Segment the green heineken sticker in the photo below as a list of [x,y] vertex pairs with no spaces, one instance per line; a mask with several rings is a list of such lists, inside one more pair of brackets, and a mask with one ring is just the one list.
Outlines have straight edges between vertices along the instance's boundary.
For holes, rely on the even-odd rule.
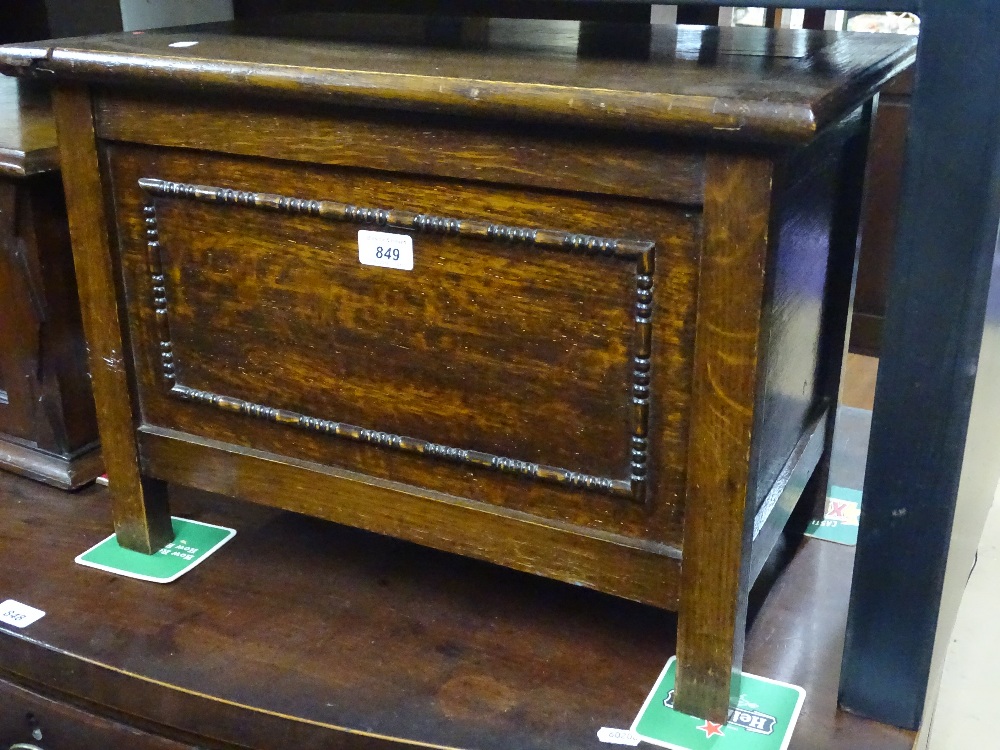
[[113,534],[77,557],[74,561],[82,565],[142,580],[160,583],[170,583],[202,562],[236,534],[236,530],[172,516],[174,539],[151,556],[122,548]]
[[835,486],[831,486],[827,499],[823,519],[810,521],[805,534],[818,539],[855,547],[857,541],[862,499],[862,491]]
[[742,679],[739,705],[731,710],[728,722],[722,725],[673,710],[673,696],[676,667],[676,658],[672,657],[664,668],[631,727],[631,731],[645,741],[674,750],[787,750],[806,692],[800,687],[744,673]]

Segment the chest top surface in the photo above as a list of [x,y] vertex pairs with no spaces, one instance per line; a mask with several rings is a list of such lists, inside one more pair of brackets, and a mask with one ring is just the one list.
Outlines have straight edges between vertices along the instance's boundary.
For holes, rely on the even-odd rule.
[[7,73],[108,84],[195,87],[201,90],[520,120],[625,129],[761,143],[801,142],[855,108],[913,60],[915,41],[901,36],[744,28],[677,27],[560,21],[402,16],[323,15],[108,35],[0,47],[0,69]]
[[55,122],[52,116],[48,91],[36,84],[7,78],[0,78],[0,175],[20,177],[58,169],[59,163]]

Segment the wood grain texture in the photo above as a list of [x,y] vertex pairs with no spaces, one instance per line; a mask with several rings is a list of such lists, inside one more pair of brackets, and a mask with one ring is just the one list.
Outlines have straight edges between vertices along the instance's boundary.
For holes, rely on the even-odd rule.
[[[263,27],[222,27],[210,30],[114,35],[61,44],[7,45],[0,53],[0,63],[10,72],[46,72],[89,82],[119,82],[324,101],[363,106],[482,115],[512,120],[570,123],[759,142],[804,141],[873,94],[879,86],[912,61],[916,42],[891,35],[841,35],[826,32],[759,29],[696,29],[618,25],[604,31],[553,22],[473,19],[458,23],[445,38],[428,32],[428,19],[395,16],[373,20],[334,16],[327,26],[311,19],[306,27],[282,28],[278,21],[266,24],[267,39],[253,38]],[[638,33],[646,48],[630,50],[640,61],[602,59],[624,42],[635,46]],[[759,76],[759,54],[772,54],[767,77]],[[195,47],[169,48],[174,41],[198,41]],[[588,53],[587,34],[596,35],[600,41]],[[322,43],[303,40],[302,34],[324,37]],[[717,65],[704,65],[706,50]],[[282,32],[299,37],[293,41],[280,39]]]
[[37,345],[44,301],[37,285],[29,284],[38,277],[29,273],[28,265],[32,259],[28,251],[28,243],[24,235],[30,228],[23,211],[26,195],[20,185],[4,179],[0,184],[0,322],[0,377],[3,389],[3,398],[0,402],[0,424],[3,432],[13,437],[28,441],[34,437],[34,408],[32,386],[34,380],[31,366],[37,363]]
[[[652,316],[652,278],[655,247],[653,243],[574,234],[558,230],[506,226],[482,221],[435,216],[402,210],[360,207],[331,201],[299,198],[142,178],[138,186],[151,197],[144,210],[154,309],[159,327],[162,377],[166,388],[177,397],[281,424],[362,442],[580,488],[627,496],[641,501],[645,499],[648,456],[650,367]],[[154,196],[297,215],[316,216],[326,221],[351,223],[385,229],[451,237],[457,239],[523,246],[568,254],[622,259],[636,263],[632,365],[631,452],[630,476],[624,479],[611,479],[478,450],[451,446],[250,402],[237,397],[191,388],[177,382],[177,365],[170,331],[168,298]],[[383,319],[390,311],[371,313]],[[577,379],[582,375],[579,369],[571,366]],[[473,253],[479,248],[475,243],[467,249]]]
[[91,372],[105,463],[109,479],[117,491],[114,505],[115,529],[123,546],[151,554],[173,537],[166,501],[165,486],[141,477],[134,432],[135,424],[132,398],[124,359],[125,347],[115,294],[116,287],[103,200],[89,92],[82,88],[60,88],[55,92],[54,109],[62,138],[61,159],[84,326],[89,346]]
[[752,496],[751,448],[758,384],[758,364],[769,233],[773,166],[766,158],[713,156],[707,160],[705,220],[692,397],[691,431],[681,587],[682,607],[678,628],[677,708],[724,724],[728,706],[738,698],[744,638],[754,513]]
[[50,97],[46,86],[28,81],[0,77],[0,176],[21,177],[58,170],[59,158],[55,123],[52,116]]
[[[415,747],[418,742],[467,750],[586,750],[600,746],[594,735],[600,726],[627,726],[674,647],[675,617],[668,612],[307,517],[175,487],[171,498],[179,516],[238,529],[232,541],[175,585],[156,586],[65,562],[109,534],[106,487],[88,488],[67,503],[63,492],[0,473],[0,591],[50,613],[25,631],[0,625],[0,670],[4,680],[45,697],[31,707],[44,733],[41,747],[79,747],[95,725],[110,721],[189,747],[317,750]],[[850,581],[838,572],[851,569],[854,549],[810,539],[799,551],[767,597],[747,638],[746,670],[805,687],[807,697],[788,750],[910,750],[915,735],[837,710],[837,683]],[[0,734],[6,743],[26,740],[31,731],[23,713],[1,711],[0,729],[14,723],[18,734]],[[55,702],[60,719],[88,715],[84,724],[55,722],[48,701]],[[100,746],[145,749],[144,745],[112,742]],[[789,658],[789,644],[796,644],[799,658]],[[71,742],[57,744],[72,725]]]
[[803,499],[803,506],[811,505],[812,517],[817,518],[824,512],[830,483],[834,439],[839,413],[839,403],[845,364],[849,351],[849,336],[858,265],[858,255],[866,166],[874,103],[870,102],[845,120],[844,137],[838,149],[840,167],[832,184],[830,203],[832,207],[828,243],[827,276],[825,294],[825,308],[817,345],[818,355],[816,399],[830,405],[826,426],[825,448]]
[[703,191],[703,154],[683,148],[671,138],[590,132],[564,127],[554,133],[550,127],[524,124],[502,128],[466,118],[410,114],[403,121],[360,109],[331,108],[321,103],[270,102],[266,109],[237,97],[209,97],[165,91],[152,96],[117,90],[101,92],[95,104],[98,136],[110,140],[342,166],[358,165],[397,173],[424,174],[467,180],[672,201],[681,204],[700,205]]
[[[687,389],[694,300],[697,212],[627,201],[579,197],[314,167],[116,146],[108,151],[109,178],[115,186],[125,286],[129,302],[145,423],[360,472],[618,534],[679,545]],[[404,207],[411,211],[514,226],[569,229],[592,235],[649,239],[657,245],[649,374],[654,397],[649,414],[648,506],[489,470],[329,436],[177,399],[163,389],[160,317],[153,314],[144,192],[137,181],[150,173],[180,183],[196,175],[209,183],[271,193],[290,192],[360,205]],[[314,418],[624,481],[632,477],[635,355],[644,338],[636,336],[637,260],[450,235],[415,234],[416,266],[412,273],[360,266],[357,261],[357,224],[182,199],[157,198],[158,235],[166,279],[172,358],[180,385]]]
[[139,437],[148,474],[182,484],[334,521],[553,578],[669,609],[677,607],[680,550],[666,545],[553,522],[542,524],[528,514],[446,495],[260,451],[243,449],[162,428],[144,427]]

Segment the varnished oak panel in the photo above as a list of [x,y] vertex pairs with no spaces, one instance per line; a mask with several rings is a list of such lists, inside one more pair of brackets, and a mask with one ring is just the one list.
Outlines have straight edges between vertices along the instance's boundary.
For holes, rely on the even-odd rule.
[[850,215],[844,215],[845,204],[851,202],[851,180],[859,168],[852,159],[852,143],[865,133],[865,115],[860,109],[805,147],[794,150],[777,163],[773,187],[776,212],[772,220],[766,294],[768,301],[763,317],[761,346],[764,369],[761,376],[755,427],[756,446],[751,459],[755,479],[754,502],[758,509],[796,443],[836,396],[837,388],[827,382],[841,368],[841,335],[829,326],[837,310],[846,310],[850,286],[832,297],[828,289],[844,266],[849,277],[853,263],[855,239]]
[[[108,150],[109,181],[114,185],[126,292],[132,321],[142,321],[133,336],[144,422],[243,446],[337,466],[583,526],[679,546],[678,505],[682,495],[686,389],[697,269],[693,260],[700,213],[619,200],[593,200],[550,193],[535,194],[426,179],[403,180],[365,172],[295,166],[162,150],[116,146]],[[358,266],[356,232],[363,224],[148,194],[138,182],[151,174],[174,182],[200,181],[221,187],[330,199],[471,220],[470,236],[414,233],[418,269],[412,273]],[[501,471],[417,447],[407,451],[387,443],[393,435],[564,469],[623,484],[599,492],[575,489],[572,481],[536,481],[534,469]],[[166,314],[157,315],[145,208],[151,200],[157,209],[157,258],[163,260]],[[564,237],[551,229],[621,239],[620,255],[564,246]],[[511,227],[540,228],[535,242],[489,240],[480,218]],[[173,392],[163,379],[163,321],[168,321],[176,383],[201,393]],[[653,271],[650,325],[637,321],[642,271]],[[634,403],[645,373],[635,366],[646,345],[651,391],[661,395]],[[329,425],[306,425],[301,417],[346,423],[339,438]],[[632,478],[645,471],[648,496],[632,490]],[[256,412],[255,406],[288,410],[294,418]],[[203,394],[226,396],[246,403],[224,405]],[[351,426],[386,433],[361,437]],[[636,437],[648,443],[636,456]]]
[[[633,398],[631,390],[648,385],[652,276],[656,247],[650,242],[619,240],[416,213],[143,178],[148,262],[159,324],[162,385],[178,397],[313,432],[586,489],[645,499],[647,452],[634,447],[628,468],[629,444],[648,435],[648,397]],[[408,238],[413,243],[413,269],[391,269],[360,265],[355,254],[361,225]],[[254,280],[253,292],[233,295],[232,279],[245,276]],[[583,433],[601,452],[589,454],[577,438]],[[492,388],[499,379],[508,381],[503,393]],[[544,419],[544,436],[531,429]]]
[[307,514],[485,560],[667,608],[677,608],[680,551],[666,544],[647,542],[552,521],[543,524],[527,514],[346,471],[260,451],[241,448],[179,432],[147,426],[139,435],[147,475],[189,486]]
[[0,330],[0,376],[3,392],[0,402],[0,431],[15,438],[30,441],[35,434],[32,383],[32,374],[29,369],[35,358],[32,344],[37,342],[39,319],[39,306],[43,304],[38,287],[24,282],[38,280],[34,273],[27,280],[29,257],[25,234],[30,232],[30,222],[25,221],[24,205],[26,196],[23,187],[12,181],[4,179],[0,181],[0,319],[2,323]]
[[265,110],[237,98],[203,97],[165,92],[153,97],[115,90],[103,92],[95,103],[98,137],[141,144],[193,148],[223,153],[456,178],[466,180],[655,199],[691,205],[701,204],[703,189],[703,155],[699,149],[683,148],[675,139],[626,137],[612,132],[596,135],[591,132],[524,125],[501,128],[467,118],[410,114],[402,121],[383,117],[377,110],[335,110],[325,106],[272,102]]

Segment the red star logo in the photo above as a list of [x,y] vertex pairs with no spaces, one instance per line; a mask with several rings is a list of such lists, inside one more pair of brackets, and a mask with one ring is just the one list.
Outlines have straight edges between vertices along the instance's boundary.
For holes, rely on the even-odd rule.
[[706,738],[710,738],[716,735],[724,737],[721,724],[716,723],[706,720],[704,724],[695,728],[705,732]]

